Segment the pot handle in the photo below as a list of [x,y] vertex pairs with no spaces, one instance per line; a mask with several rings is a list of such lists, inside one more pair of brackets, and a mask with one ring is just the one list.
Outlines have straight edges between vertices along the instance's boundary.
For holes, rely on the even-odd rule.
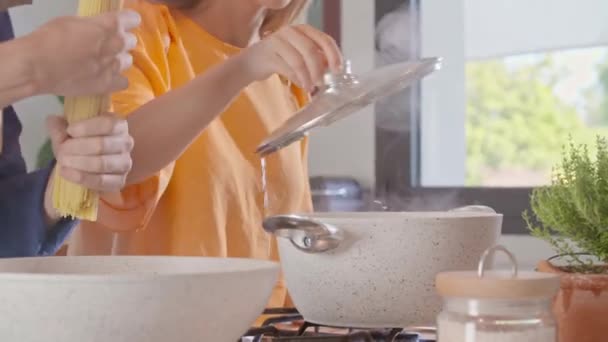
[[264,220],[263,225],[266,232],[273,234],[278,237],[289,239],[295,248],[306,253],[320,253],[329,251],[338,247],[344,239],[343,232],[337,227],[308,218],[294,215],[282,215],[270,217]]

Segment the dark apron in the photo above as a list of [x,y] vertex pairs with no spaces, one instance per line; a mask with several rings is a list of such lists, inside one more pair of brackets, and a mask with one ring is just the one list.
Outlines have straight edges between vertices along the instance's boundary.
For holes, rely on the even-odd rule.
[[[22,130],[21,124],[13,108],[9,106],[4,109],[2,115],[3,124],[0,127],[2,127],[2,152],[0,155],[0,179],[9,175],[25,173],[25,164],[20,150],[19,137]],[[7,12],[0,12],[0,42],[12,39],[14,36],[10,18]]]

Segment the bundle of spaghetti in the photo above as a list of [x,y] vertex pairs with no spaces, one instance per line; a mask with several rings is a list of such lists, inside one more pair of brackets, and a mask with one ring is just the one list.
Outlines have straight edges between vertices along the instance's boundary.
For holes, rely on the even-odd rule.
[[[97,218],[99,195],[96,191],[91,190],[69,181],[60,176],[60,172],[56,172],[53,187],[53,204],[57,211],[64,217],[71,217],[94,222]],[[64,101],[64,116],[69,124],[94,117],[108,110],[109,106],[109,95],[92,95],[88,96],[66,97]],[[79,0],[78,11],[78,15],[83,16],[91,16],[100,14],[111,11],[119,10],[122,6],[122,0]]]

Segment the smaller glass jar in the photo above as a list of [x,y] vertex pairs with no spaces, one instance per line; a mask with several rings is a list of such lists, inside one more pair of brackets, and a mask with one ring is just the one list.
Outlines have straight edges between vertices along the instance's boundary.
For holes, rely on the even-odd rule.
[[[444,307],[437,320],[438,342],[557,342],[556,322],[552,312],[552,300],[559,288],[559,277],[554,275],[534,272],[518,272],[514,256],[503,246],[496,246],[487,250],[480,259],[478,272],[444,272],[437,275],[436,286],[439,293],[444,299]],[[485,272],[486,259],[497,251],[502,251],[508,255],[513,265],[511,272],[498,271],[492,272]]]

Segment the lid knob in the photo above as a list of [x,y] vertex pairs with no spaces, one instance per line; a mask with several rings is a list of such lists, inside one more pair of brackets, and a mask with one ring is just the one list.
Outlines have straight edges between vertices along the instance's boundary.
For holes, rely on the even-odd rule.
[[342,65],[340,72],[334,73],[330,71],[326,72],[323,78],[323,85],[320,90],[322,90],[315,95],[317,96],[323,93],[329,93],[338,92],[341,87],[350,86],[354,85],[359,84],[359,80],[352,72],[352,65],[350,60],[345,60]]

